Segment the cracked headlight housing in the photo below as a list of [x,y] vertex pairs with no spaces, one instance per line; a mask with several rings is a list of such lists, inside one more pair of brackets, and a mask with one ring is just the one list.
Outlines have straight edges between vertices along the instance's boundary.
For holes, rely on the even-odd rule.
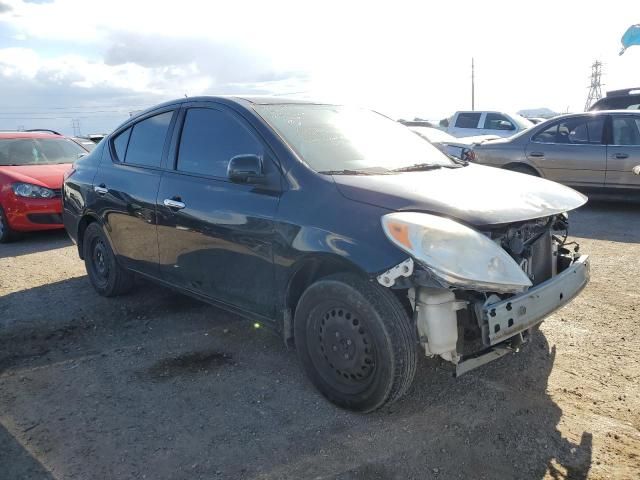
[[472,290],[511,293],[521,292],[533,285],[528,277],[508,253],[486,236],[456,221],[443,217],[417,212],[398,212],[382,216],[382,226],[388,238],[396,245],[433,273],[437,277],[450,285]]
[[13,191],[16,196],[28,198],[32,198],[49,199],[54,197],[55,195],[54,191],[50,189],[36,185],[27,183],[14,183],[12,186]]

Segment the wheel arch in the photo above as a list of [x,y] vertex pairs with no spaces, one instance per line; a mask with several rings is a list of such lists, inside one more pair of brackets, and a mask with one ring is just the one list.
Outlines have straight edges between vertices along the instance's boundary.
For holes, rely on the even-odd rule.
[[291,269],[292,272],[287,279],[282,300],[284,315],[282,331],[286,345],[293,345],[293,321],[298,303],[305,290],[314,283],[322,278],[339,273],[353,273],[364,278],[369,278],[368,274],[354,263],[341,256],[323,253],[306,256],[298,260]]
[[[77,243],[78,251],[80,258],[84,260],[84,250],[83,245],[84,239],[84,235],[89,225],[93,223],[100,222],[99,218],[95,214],[89,213],[85,213],[82,217],[78,223],[77,232]],[[110,240],[109,236],[106,237]]]
[[531,165],[526,163],[520,162],[511,162],[501,167],[506,170],[514,171],[524,173],[525,169],[529,174],[543,178],[542,174],[538,169]]

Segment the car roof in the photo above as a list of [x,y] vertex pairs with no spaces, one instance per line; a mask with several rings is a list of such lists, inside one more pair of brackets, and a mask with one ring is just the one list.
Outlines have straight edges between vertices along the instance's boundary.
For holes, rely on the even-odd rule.
[[137,112],[129,119],[120,126],[130,124],[131,120],[137,119],[157,110],[162,108],[181,105],[185,103],[211,101],[217,101],[224,104],[237,104],[246,107],[250,105],[271,105],[294,104],[321,105],[338,105],[335,103],[314,101],[281,96],[263,96],[241,95],[216,95],[214,96],[201,96],[180,98],[162,103]]

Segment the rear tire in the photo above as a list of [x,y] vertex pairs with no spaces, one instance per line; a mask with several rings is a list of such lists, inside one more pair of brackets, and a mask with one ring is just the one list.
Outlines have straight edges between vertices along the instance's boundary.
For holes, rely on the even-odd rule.
[[529,166],[524,164],[511,164],[513,165],[508,165],[502,168],[511,171],[526,174],[538,177],[540,177],[536,170]]
[[118,264],[107,238],[99,224],[95,223],[91,223],[87,228],[84,234],[83,245],[83,250],[86,269],[90,281],[96,291],[101,295],[107,297],[121,295],[129,291],[133,287],[134,281],[134,277],[132,273]]
[[369,412],[395,402],[407,392],[414,378],[417,360],[417,337],[415,328],[406,311],[392,292],[353,274],[336,274],[320,280],[310,286],[303,294],[296,309],[294,326],[295,342],[299,358],[307,375],[316,388],[330,401],[343,408],[361,412]]
[[0,243],[7,243],[11,241],[15,238],[15,234],[9,225],[9,224],[3,209],[0,206]]

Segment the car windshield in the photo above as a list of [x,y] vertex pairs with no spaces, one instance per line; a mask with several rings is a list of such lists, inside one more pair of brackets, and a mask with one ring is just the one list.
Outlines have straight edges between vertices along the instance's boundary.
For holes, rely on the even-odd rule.
[[514,122],[518,125],[520,129],[527,129],[535,125],[534,124],[534,123],[518,114],[513,114],[513,112],[510,116]]
[[408,128],[380,114],[367,110],[341,106],[305,104],[272,104],[268,105],[254,105],[256,110],[283,138],[308,165],[316,171],[321,173],[368,174],[385,173],[421,166],[430,167],[448,167],[459,166],[437,149],[414,133]]
[[79,155],[88,153],[87,151],[74,142],[64,138],[15,138],[11,139],[0,139],[0,165],[26,165],[51,164],[74,163],[79,157]]

